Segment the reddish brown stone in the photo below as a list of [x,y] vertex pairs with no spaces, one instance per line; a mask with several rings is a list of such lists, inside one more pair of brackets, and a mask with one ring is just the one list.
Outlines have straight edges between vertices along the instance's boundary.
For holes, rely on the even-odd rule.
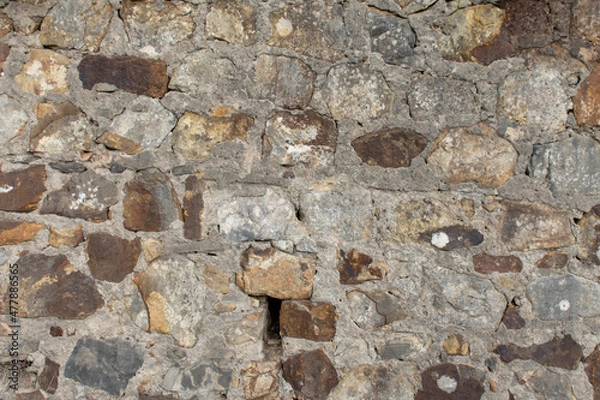
[[83,89],[92,89],[95,84],[100,83],[106,83],[111,84],[130,93],[158,98],[162,98],[165,94],[167,90],[168,79],[166,65],[165,61],[144,59],[135,57],[128,57],[110,58],[99,55],[87,55],[78,66],[79,76],[83,84]]
[[590,262],[600,266],[600,259],[598,256],[600,249],[600,205],[596,205],[587,213],[583,217],[577,224],[579,228],[578,249],[577,256],[581,261]]
[[62,328],[58,326],[52,326],[50,329],[50,335],[54,337],[58,337],[63,336],[64,332],[63,328]]
[[39,384],[41,389],[49,393],[54,394],[58,388],[59,380],[60,364],[59,364],[48,358],[46,358],[44,367],[38,379]]
[[497,347],[495,351],[499,354],[502,361],[508,363],[516,359],[533,360],[543,365],[557,367],[570,370],[575,370],[580,362],[583,358],[583,354],[581,345],[574,341],[569,334],[560,339],[557,336],[550,341],[539,345],[534,345],[527,347],[520,347],[514,344],[501,345]]
[[281,306],[280,317],[281,335],[286,336],[306,339],[314,341],[332,341],[336,332],[336,323],[338,319],[335,308],[331,303],[319,303],[307,301],[284,301]]
[[369,280],[381,280],[387,273],[389,269],[387,265],[381,262],[379,263],[373,263],[373,259],[369,256],[353,249],[346,253],[342,250],[338,251],[338,260],[337,267],[340,277],[340,283],[345,284],[359,284]]
[[46,175],[46,171],[44,165],[36,165],[23,170],[5,173],[0,173],[0,210],[8,211],[29,212],[37,209],[37,205],[46,189],[45,185]]
[[91,273],[95,279],[113,282],[121,282],[126,276],[132,272],[136,265],[137,261],[142,249],[141,239],[137,238],[131,241],[114,236],[107,233],[93,233],[88,236],[86,243],[86,252]]
[[39,231],[45,225],[22,221],[0,221],[0,246],[18,244],[23,242],[32,240]]
[[443,363],[431,367],[427,369],[421,374],[422,388],[413,399],[418,400],[479,400],[485,391],[483,384],[486,374],[472,367],[465,365],[457,365],[449,363]]
[[295,391],[297,396],[314,400],[325,400],[330,392],[337,384],[339,380],[337,373],[330,360],[322,349],[313,351],[300,353],[290,358],[283,363],[283,376],[286,381],[289,382]]
[[593,400],[600,400],[600,345],[597,345],[594,350],[585,360],[588,365],[585,367],[585,371],[592,386],[594,391],[594,395]]
[[199,174],[188,176],[185,182],[184,207],[184,238],[191,240],[201,240],[203,237],[202,229],[203,225],[204,201],[203,194],[205,190],[205,185],[201,175]]
[[585,125],[596,126],[600,125],[600,66],[597,66],[587,78],[582,82],[578,91],[573,100],[573,109],[577,123],[580,125]]
[[568,260],[568,254],[561,252],[553,252],[546,253],[541,259],[536,262],[535,266],[542,269],[559,268],[563,268],[567,264]]
[[484,274],[490,274],[494,272],[504,273],[521,272],[522,268],[522,262],[517,256],[495,256],[484,253],[481,253],[473,256],[473,262],[475,271]]
[[520,315],[517,307],[513,305],[509,305],[505,311],[502,318],[502,322],[506,327],[508,329],[520,329],[524,327],[526,323],[524,319]]
[[368,165],[389,168],[409,167],[412,159],[416,157],[424,150],[427,145],[427,140],[419,134],[413,131],[395,128],[390,129],[386,128],[358,138],[352,141],[352,146],[360,159]]

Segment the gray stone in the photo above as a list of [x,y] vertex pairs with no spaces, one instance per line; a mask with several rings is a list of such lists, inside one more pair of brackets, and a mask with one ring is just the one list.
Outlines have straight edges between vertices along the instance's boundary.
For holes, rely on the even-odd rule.
[[380,358],[384,360],[396,359],[401,360],[408,360],[417,354],[426,352],[432,342],[426,338],[406,333],[408,334],[400,334],[388,335],[375,341],[375,346]]
[[415,389],[411,383],[410,377],[393,369],[394,368],[386,364],[364,364],[357,367],[352,370],[342,378],[338,384],[330,393],[328,400],[351,400],[382,399],[413,400],[415,393]]
[[48,164],[51,168],[63,173],[67,174],[72,173],[81,173],[87,170],[85,166],[81,163],[77,162],[65,162],[57,161],[55,162],[51,162]]
[[382,326],[385,324],[385,317],[379,313],[377,311],[376,303],[367,296],[364,292],[357,290],[349,291],[346,296],[349,302],[350,317],[355,324],[362,329],[368,330]]
[[[409,14],[417,13],[423,11],[427,9],[437,2],[437,0],[414,0],[409,2],[409,4],[404,7],[403,10],[404,13]],[[406,0],[395,0],[398,2],[406,2]]]
[[405,319],[408,315],[408,311],[402,299],[390,291],[367,291],[369,292],[364,292],[368,298],[375,302],[377,312],[384,317],[386,325],[397,321]]
[[113,338],[102,341],[85,337],[78,340],[76,345],[65,366],[64,375],[86,386],[103,390],[114,396],[122,396],[129,381],[143,365],[143,348],[134,344],[130,340]]
[[32,151],[66,155],[72,152],[91,151],[96,134],[96,129],[90,120],[82,112],[77,114],[69,115],[54,121],[49,124],[36,136],[31,138],[30,147]]
[[570,382],[568,377],[546,369],[540,369],[527,380],[527,387],[531,388],[536,393],[542,396],[543,399],[550,400],[570,400],[575,398],[572,391]]
[[543,320],[568,320],[579,317],[588,318],[600,315],[600,309],[594,305],[600,303],[600,284],[569,274],[570,275],[553,276],[543,277],[536,279],[529,284],[527,288],[527,295],[533,305],[534,314],[539,318]]
[[163,378],[161,386],[167,390],[180,392],[204,390],[222,392],[227,392],[231,382],[232,376],[232,372],[213,364],[208,364],[200,363],[185,369],[182,369],[177,365],[170,368],[167,373]]
[[371,39],[371,50],[382,54],[384,61],[391,64],[400,65],[403,59],[414,54],[413,48],[416,46],[416,35],[407,20],[399,18],[390,13],[377,10],[372,10],[367,15],[367,22],[369,26],[369,32]]
[[0,126],[0,144],[5,145],[9,143],[12,139],[20,135],[29,119],[27,114],[21,106],[19,102],[3,94],[4,95],[0,95],[0,113],[3,117],[3,122]]
[[229,43],[240,43],[246,46],[254,44],[257,26],[257,13],[248,2],[237,0],[218,0],[212,6],[206,17],[206,22],[205,29],[208,36],[224,40]]

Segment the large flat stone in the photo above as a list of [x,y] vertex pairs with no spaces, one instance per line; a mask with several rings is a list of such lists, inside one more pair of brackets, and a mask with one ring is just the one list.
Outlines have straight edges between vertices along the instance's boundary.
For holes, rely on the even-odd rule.
[[[96,131],[94,124],[81,111],[59,117],[63,108],[59,104],[56,109],[56,114],[51,111],[47,114],[43,116],[38,116],[39,123],[34,129],[30,138],[30,149],[35,152],[39,152],[66,155],[70,153],[78,153],[84,151],[90,151],[93,147]],[[43,107],[36,107],[36,111],[40,112]]]
[[112,282],[121,282],[126,276],[132,272],[135,267],[142,248],[140,237],[130,241],[107,233],[97,232],[88,235],[85,249],[88,260],[88,264],[92,275],[95,279]]
[[485,253],[481,253],[473,256],[472,261],[473,259],[474,271],[485,274],[490,274],[494,272],[503,273],[514,273],[521,272],[523,266],[521,260],[515,256],[496,256]]
[[427,146],[427,140],[421,135],[411,130],[396,128],[386,128],[368,134],[353,140],[351,144],[359,158],[368,165],[389,168],[409,167],[413,158],[417,157]]
[[29,60],[24,65],[20,73],[14,78],[24,91],[39,96],[44,96],[47,94],[56,94],[60,95],[65,94],[69,91],[69,86],[67,80],[67,73],[70,63],[70,59],[60,54],[50,50],[40,49],[31,49]]
[[36,235],[44,226],[44,224],[40,224],[24,221],[16,221],[0,220],[0,246],[20,244],[26,241],[33,240]]
[[418,400],[479,400],[485,392],[483,385],[485,378],[485,373],[467,365],[457,365],[449,363],[443,363],[431,367],[425,370],[421,375],[422,388],[413,399]]
[[513,344],[501,345],[496,348],[496,351],[500,356],[503,361],[508,363],[516,359],[531,359],[543,365],[561,368],[571,370],[577,369],[578,365],[583,358],[583,353],[582,348],[569,334],[561,338],[556,337],[549,341],[542,344],[525,347],[521,347]]
[[325,400],[330,392],[337,384],[339,380],[337,373],[329,358],[322,349],[313,351],[300,353],[286,360],[283,364],[283,376],[286,381],[289,382],[298,396],[305,396],[305,398],[316,400]]
[[335,307],[331,303],[303,301],[284,301],[281,306],[280,317],[281,335],[290,337],[299,338],[320,342],[330,341],[334,338],[336,331],[336,323],[338,319]]
[[0,210],[6,211],[29,212],[37,209],[37,205],[46,189],[45,185],[46,175],[46,168],[42,165],[36,165],[25,169],[6,173],[0,173]]

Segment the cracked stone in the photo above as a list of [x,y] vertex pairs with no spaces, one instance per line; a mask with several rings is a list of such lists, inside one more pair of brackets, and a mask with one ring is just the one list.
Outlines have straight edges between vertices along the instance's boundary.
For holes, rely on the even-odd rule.
[[367,20],[371,42],[371,50],[381,54],[386,63],[400,65],[403,59],[414,54],[413,50],[416,45],[417,38],[415,33],[407,20],[399,18],[390,13],[377,10],[373,10],[367,13]]
[[[96,134],[94,124],[81,112],[60,116],[51,111],[42,117],[38,116],[39,124],[34,128],[30,138],[30,147],[31,151],[66,155],[72,152],[91,151]],[[60,104],[54,109],[59,115],[63,108]],[[36,111],[44,112],[41,107],[36,106]]]
[[206,17],[206,21],[205,28],[207,36],[217,38],[233,44],[239,43],[245,46],[250,46],[255,42],[255,38],[257,27],[257,14],[250,4],[244,1],[236,0],[217,0],[212,6]]
[[281,335],[283,336],[306,339],[318,342],[324,342],[333,340],[336,332],[336,323],[338,319],[335,307],[332,304],[323,302],[297,301],[283,301],[281,306],[280,317]]
[[20,73],[14,78],[24,91],[39,96],[44,96],[47,94],[66,94],[69,90],[69,86],[67,80],[67,71],[70,64],[70,59],[62,55],[49,50],[41,49],[32,49],[30,53],[30,58],[24,65]]
[[586,375],[588,376],[589,381],[593,388],[594,392],[593,399],[596,400],[600,399],[600,345],[597,345],[592,353],[591,352],[585,360],[585,363],[588,364],[585,368]]
[[307,398],[315,400],[325,400],[332,389],[338,384],[339,380],[337,373],[329,358],[322,349],[300,353],[286,360],[283,364],[283,377],[293,388],[297,396],[304,396]]
[[3,94],[4,95],[0,95],[0,113],[3,117],[3,122],[0,126],[0,143],[5,145],[15,138],[21,135],[29,119],[27,114],[19,102]]
[[561,368],[569,370],[573,370],[577,369],[578,365],[583,358],[583,353],[582,348],[569,334],[561,338],[555,337],[551,340],[542,344],[525,347],[521,347],[514,344],[501,345],[497,347],[495,351],[499,354],[502,361],[509,363],[516,359],[533,360],[543,365]]
[[412,159],[420,155],[427,145],[427,141],[422,135],[410,130],[398,128],[385,128],[358,138],[353,140],[351,144],[359,158],[368,165],[390,168],[410,167]]
[[476,115],[478,120],[478,109],[475,99],[476,88],[473,83],[455,79],[427,77],[413,82],[412,89],[408,95],[408,100],[411,116],[418,121],[439,121],[442,125],[447,124],[455,124],[466,125],[461,121],[466,120],[471,121]]
[[503,273],[516,273],[521,272],[523,266],[521,260],[515,256],[496,256],[485,253],[481,253],[473,256],[472,258],[475,271],[483,274],[490,274],[494,272]]
[[450,251],[460,248],[469,248],[473,246],[477,246],[483,242],[484,238],[483,234],[477,230],[467,226],[453,225],[429,231],[420,234],[419,240],[428,242],[433,246],[442,250]]
[[387,335],[385,338],[375,339],[375,347],[380,358],[384,360],[390,360],[395,359],[404,361],[410,359],[417,354],[425,352],[430,346],[431,342],[429,340],[419,336],[411,334],[395,334],[391,335]]
[[330,393],[330,400],[354,400],[377,399],[391,399],[395,398],[408,399],[413,397],[415,391],[407,376],[396,372],[389,366],[385,364],[363,364],[355,368],[343,377],[335,388]]
[[280,368],[280,363],[275,361],[254,361],[241,370],[242,380],[242,385],[246,400],[277,400],[279,397],[279,380],[278,375]]
[[63,245],[73,248],[77,247],[80,243],[84,241],[84,236],[82,224],[72,229],[60,230],[50,227],[50,233],[48,241],[51,246],[58,248]]
[[46,168],[42,165],[36,165],[19,171],[0,173],[0,210],[7,211],[28,212],[38,209],[37,205],[46,189],[45,185],[46,177]]
[[442,346],[446,354],[451,355],[469,355],[469,344],[461,334],[451,334],[446,337],[447,338],[443,341]]
[[189,175],[186,179],[185,183],[184,206],[183,214],[184,218],[184,237],[189,240],[200,240],[204,238],[203,230],[204,220],[204,198],[203,196],[206,189],[204,181],[199,173],[195,175]]
[[[545,269],[558,268],[562,268],[568,263],[569,257],[567,253],[559,252],[549,252],[536,262],[535,265],[538,268]],[[598,262],[600,265],[600,260]]]
[[0,220],[0,246],[20,244],[24,242],[33,240],[36,234],[46,225],[23,221],[16,221]]
[[[65,125],[64,123],[56,122],[62,120],[69,121],[68,117],[83,115],[72,102],[59,103],[47,102],[35,104],[34,109],[38,123],[31,129],[30,138],[30,149],[35,151],[35,148],[38,147],[40,139],[46,136],[45,130],[51,126],[58,126]],[[52,131],[56,131],[56,128],[48,130],[49,136],[52,137]],[[46,149],[51,151],[53,149]]]
[[522,329],[526,325],[526,321],[523,319],[519,313],[519,308],[511,304],[506,309],[502,318],[502,322],[506,327],[508,329]]
[[85,249],[91,274],[95,279],[117,283],[123,281],[127,275],[131,273],[135,267],[142,248],[140,238],[131,241],[117,237],[107,233],[97,232],[91,234],[87,237]]
[[600,205],[596,205],[587,213],[583,217],[578,223],[580,231],[578,243],[578,252],[577,256],[580,260],[600,265]]
[[46,357],[45,360],[43,369],[38,379],[39,384],[41,389],[51,394],[54,394],[58,388],[59,382],[60,368],[60,364]]
[[381,280],[386,276],[389,271],[389,267],[383,262],[378,262],[374,263],[371,257],[354,249],[352,249],[347,253],[342,250],[339,250],[337,256],[337,269],[339,273],[341,284],[359,284],[371,280]]

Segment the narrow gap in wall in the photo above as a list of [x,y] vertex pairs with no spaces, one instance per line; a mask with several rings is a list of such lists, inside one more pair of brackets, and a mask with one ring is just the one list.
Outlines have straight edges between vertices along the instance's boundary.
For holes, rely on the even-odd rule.
[[279,359],[282,352],[282,343],[280,331],[280,313],[282,300],[270,297],[267,297],[267,316],[266,327],[264,336],[265,344],[265,354],[267,359]]

